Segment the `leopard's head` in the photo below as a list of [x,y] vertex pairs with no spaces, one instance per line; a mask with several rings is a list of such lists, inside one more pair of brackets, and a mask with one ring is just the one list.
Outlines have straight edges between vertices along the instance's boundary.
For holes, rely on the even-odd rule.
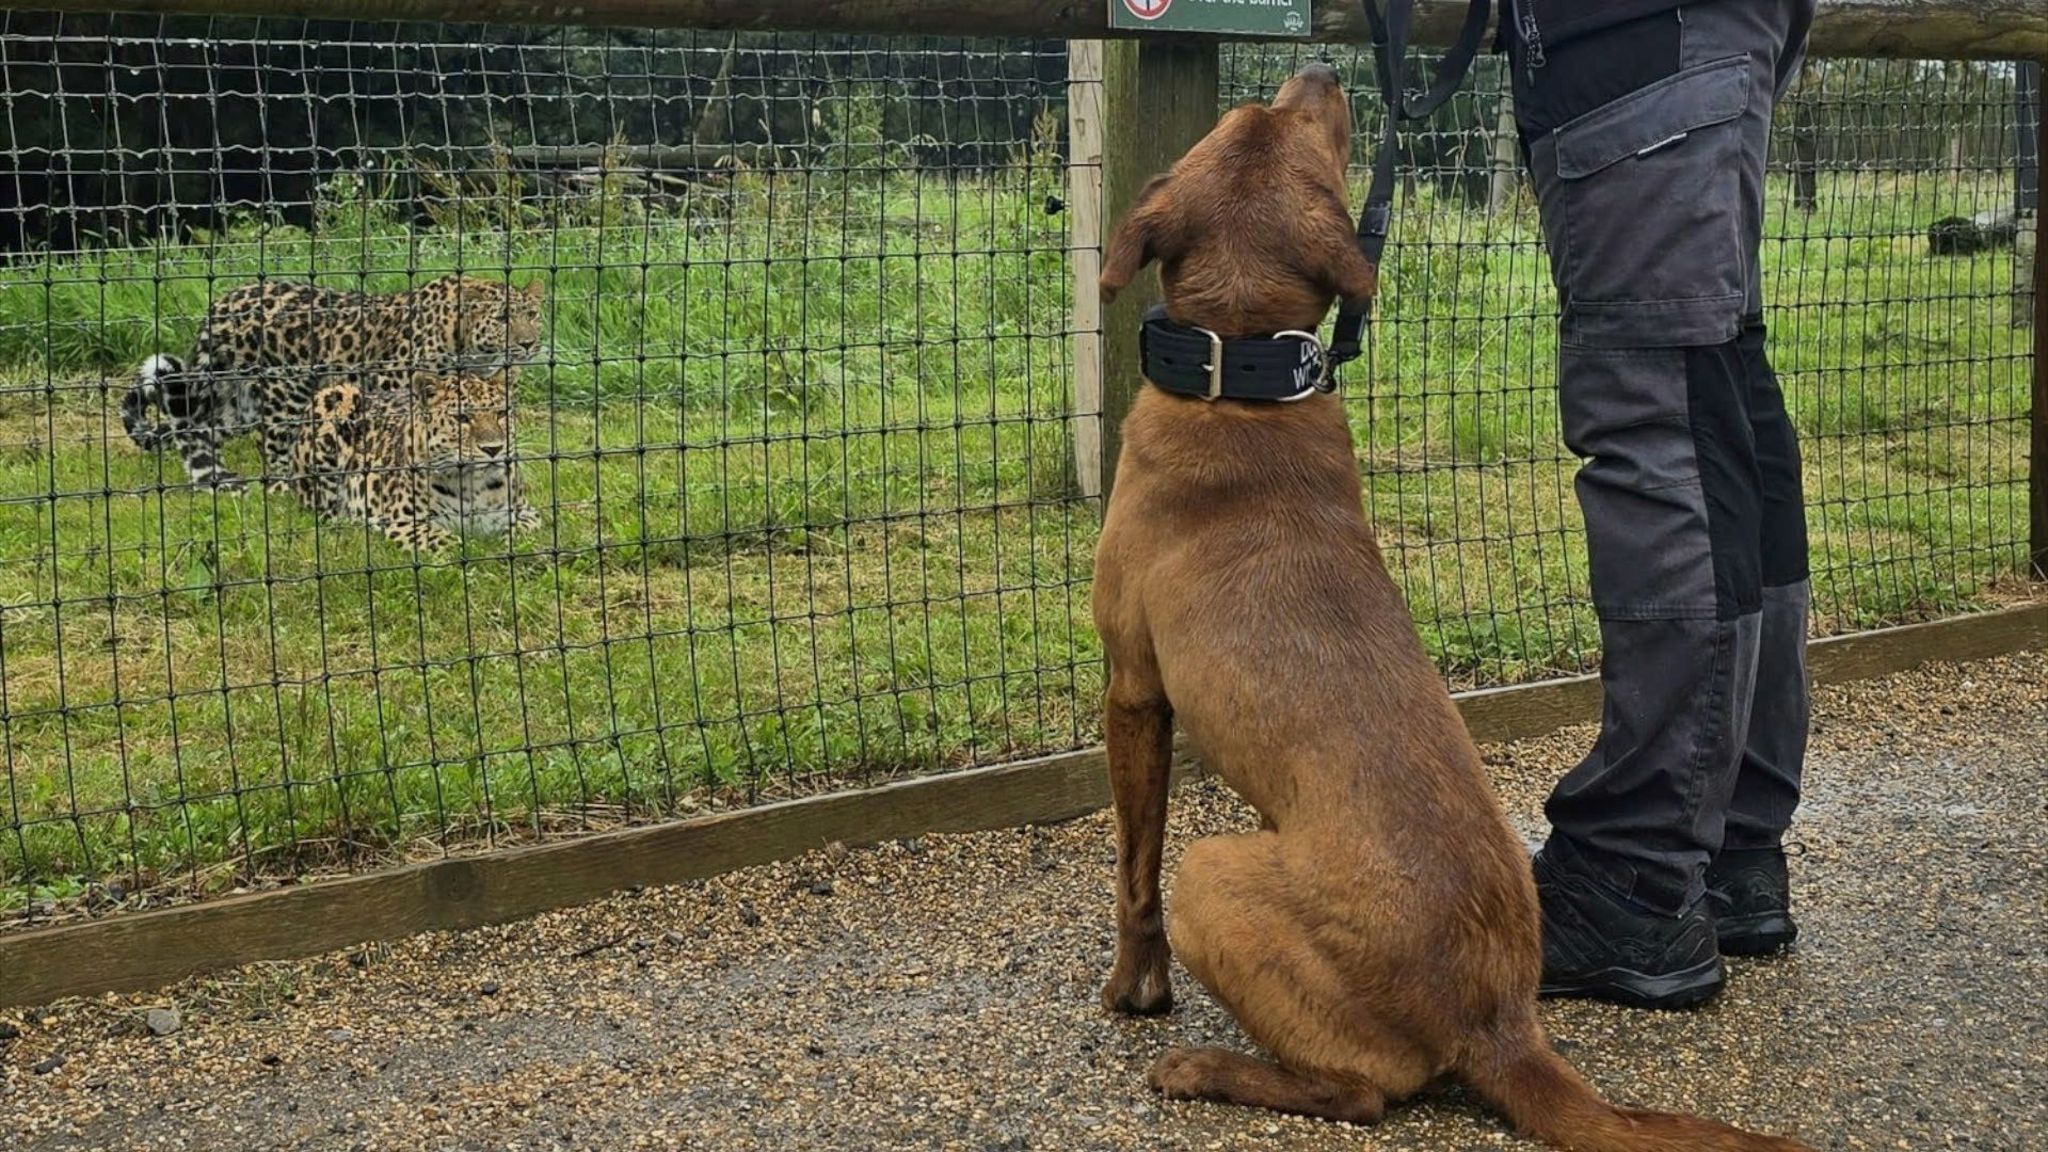
[[486,371],[526,363],[534,358],[541,347],[544,289],[538,281],[523,288],[473,277],[454,276],[440,282],[454,307],[452,336],[456,358],[463,367]]
[[489,375],[462,373],[445,375],[423,372],[415,373],[412,388],[424,415],[426,464],[435,471],[506,464],[512,454],[511,427],[511,390],[506,369]]

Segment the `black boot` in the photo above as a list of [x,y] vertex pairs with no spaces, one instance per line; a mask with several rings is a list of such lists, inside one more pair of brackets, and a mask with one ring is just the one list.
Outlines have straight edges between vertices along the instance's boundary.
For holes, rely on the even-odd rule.
[[1724,976],[1713,924],[1702,899],[1677,917],[1656,914],[1632,905],[1591,878],[1552,861],[1546,851],[1532,861],[1542,914],[1543,969],[1539,994],[1606,1000],[1638,1008],[1679,1009],[1701,1005],[1720,989]]
[[1710,866],[1707,874],[1708,902],[1716,927],[1719,952],[1729,955],[1750,956],[1767,954],[1791,945],[1798,932],[1789,910],[1789,885],[1786,855],[1780,847],[1754,849],[1724,849]]

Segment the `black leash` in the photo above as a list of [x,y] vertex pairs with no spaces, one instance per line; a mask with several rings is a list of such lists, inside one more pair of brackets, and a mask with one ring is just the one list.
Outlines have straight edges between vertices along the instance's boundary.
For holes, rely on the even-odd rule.
[[[1411,102],[1405,86],[1405,61],[1414,0],[1390,0],[1384,15],[1377,0],[1361,0],[1372,32],[1380,91],[1388,113],[1382,140],[1375,158],[1372,180],[1357,226],[1356,241],[1367,261],[1378,269],[1390,229],[1402,121],[1420,121],[1435,113],[1461,86],[1480,50],[1491,11],[1491,0],[1471,0],[1463,26],[1450,52],[1442,59],[1427,91],[1417,101]],[[1333,368],[1361,355],[1364,331],[1371,319],[1372,299],[1341,302],[1327,356]]]

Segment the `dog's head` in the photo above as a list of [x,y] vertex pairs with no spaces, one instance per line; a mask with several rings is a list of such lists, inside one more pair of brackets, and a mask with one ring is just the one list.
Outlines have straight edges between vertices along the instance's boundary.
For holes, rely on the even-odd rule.
[[1270,105],[1244,105],[1232,110],[1166,174],[1153,178],[1112,233],[1099,283],[1104,300],[1113,299],[1150,261],[1159,261],[1165,300],[1174,321],[1208,328],[1228,338],[1317,326],[1335,298],[1365,299],[1376,290],[1376,271],[1358,250],[1343,183],[1353,133],[1348,101],[1331,66],[1315,62],[1288,80]]

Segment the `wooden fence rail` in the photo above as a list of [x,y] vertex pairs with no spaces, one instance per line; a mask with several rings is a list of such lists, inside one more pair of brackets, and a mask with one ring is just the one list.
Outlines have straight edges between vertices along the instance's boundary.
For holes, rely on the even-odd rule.
[[[574,4],[520,0],[142,0],[47,0],[31,7],[58,12],[174,14],[600,26],[689,27],[699,29],[1086,39],[1121,36],[1107,29],[1105,0],[581,0]],[[2038,0],[1822,0],[1812,36],[1812,52],[1822,56],[1946,59],[2048,58],[2048,5]],[[1326,42],[1363,42],[1369,35],[1357,0],[1317,0],[1314,13],[1314,39]],[[1464,0],[1416,0],[1415,44],[1448,44],[1465,9]]]

